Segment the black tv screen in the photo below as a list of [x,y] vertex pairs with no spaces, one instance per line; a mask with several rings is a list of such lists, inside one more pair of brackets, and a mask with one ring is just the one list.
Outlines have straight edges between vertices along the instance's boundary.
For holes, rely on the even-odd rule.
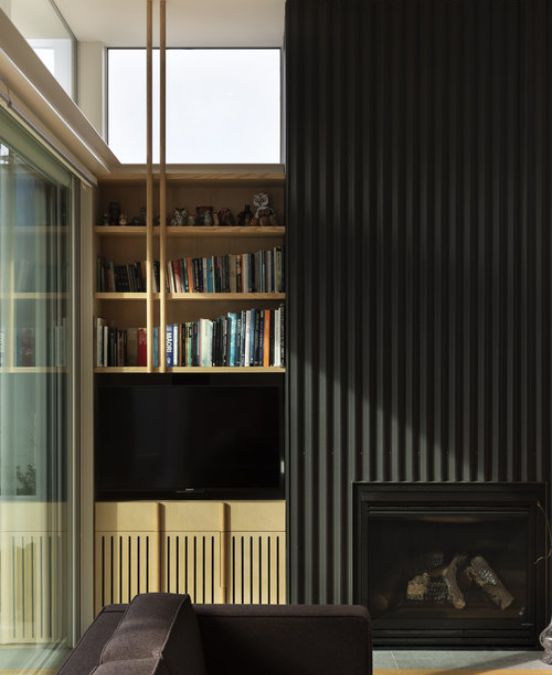
[[96,474],[96,495],[98,499],[153,498],[274,498],[282,496],[283,480],[283,464],[281,435],[281,393],[279,387],[261,386],[245,386],[143,385],[121,386],[106,385],[97,387],[95,452]]

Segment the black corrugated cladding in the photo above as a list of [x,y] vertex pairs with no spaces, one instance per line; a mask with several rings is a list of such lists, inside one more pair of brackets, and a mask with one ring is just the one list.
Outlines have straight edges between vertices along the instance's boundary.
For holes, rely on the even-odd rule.
[[545,0],[287,0],[286,21],[288,281],[289,285],[288,368],[288,471],[290,600],[297,602],[339,602],[352,600],[351,538],[352,481],[549,481],[551,463],[551,316],[552,2]]

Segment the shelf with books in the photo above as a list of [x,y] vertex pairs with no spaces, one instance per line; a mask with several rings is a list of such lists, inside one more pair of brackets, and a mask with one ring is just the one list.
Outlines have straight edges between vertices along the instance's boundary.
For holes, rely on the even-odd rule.
[[[200,364],[181,361],[170,365],[166,358],[166,341],[158,338],[170,326],[202,321],[214,324],[230,312],[272,312],[285,303],[284,270],[284,245],[287,229],[283,226],[285,176],[282,167],[258,167],[204,167],[193,170],[186,166],[167,176],[165,202],[160,197],[164,189],[156,177],[153,182],[152,209],[146,226],[146,187],[142,172],[133,174],[133,169],[100,181],[97,224],[94,228],[96,267],[95,317],[100,317],[112,331],[111,340],[119,340],[119,354],[111,343],[110,359],[96,364],[95,372],[144,372],[199,372],[199,368],[219,372],[285,372],[283,361],[267,365],[266,360],[245,365],[224,363],[217,352]],[[141,326],[146,330],[148,365],[137,365],[133,355],[127,363],[124,354],[124,332]],[[121,269],[139,265],[143,289],[127,290],[127,280],[121,281]],[[162,209],[162,223],[156,204]],[[151,287],[145,282],[148,275]]]

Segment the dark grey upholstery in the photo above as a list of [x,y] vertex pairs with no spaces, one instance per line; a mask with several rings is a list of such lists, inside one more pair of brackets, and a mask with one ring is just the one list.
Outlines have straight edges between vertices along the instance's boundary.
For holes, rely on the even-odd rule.
[[161,658],[153,658],[149,659],[117,660],[102,664],[98,666],[92,671],[92,675],[170,675]]
[[371,673],[371,649],[369,616],[366,608],[355,606],[243,606],[237,605],[215,606],[202,605],[195,607],[199,622],[204,651],[209,675],[221,675],[228,672],[228,663],[239,663],[239,675],[356,675],[366,675]]
[[192,608],[189,596],[165,593],[150,593],[136,596],[128,607],[123,618],[106,644],[100,657],[100,664],[114,662],[158,658],[162,659],[169,675],[205,675],[203,653],[196,616]]
[[[278,606],[194,605],[208,675],[227,675],[231,672],[238,672],[242,675],[354,675],[370,675],[372,671],[370,625],[369,617],[365,608],[354,606]],[[60,671],[58,675],[88,675],[95,664],[99,663],[101,651],[118,622],[125,610],[125,606],[111,606],[101,612]],[[121,675],[142,675],[141,671],[121,671]],[[183,666],[180,672],[185,674],[185,650],[180,653]],[[95,675],[111,675],[110,671],[96,671]]]
[[111,605],[103,608],[94,621],[86,631],[58,673],[65,675],[88,675],[99,663],[102,650],[122,618],[126,609],[126,605]]

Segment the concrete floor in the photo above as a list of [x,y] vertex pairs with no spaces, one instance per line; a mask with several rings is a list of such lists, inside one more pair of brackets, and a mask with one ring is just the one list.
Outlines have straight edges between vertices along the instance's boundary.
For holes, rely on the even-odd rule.
[[552,674],[552,666],[548,666],[540,660],[542,652],[538,651],[472,651],[464,650],[460,651],[452,650],[419,651],[393,650],[374,650],[374,669],[395,670],[412,669],[441,671],[445,673],[459,669],[466,669],[483,673],[487,671],[506,670],[543,670],[548,671]]

